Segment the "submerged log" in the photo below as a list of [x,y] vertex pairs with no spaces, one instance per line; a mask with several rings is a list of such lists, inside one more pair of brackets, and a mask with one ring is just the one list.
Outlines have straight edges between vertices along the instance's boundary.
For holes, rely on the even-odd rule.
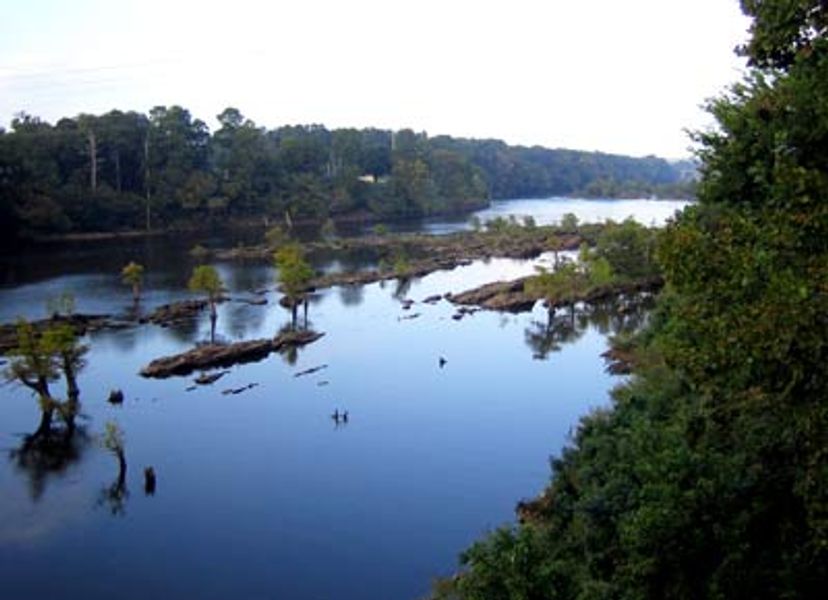
[[187,375],[197,370],[204,370],[216,367],[226,367],[238,364],[262,360],[271,353],[306,345],[319,339],[325,334],[307,330],[285,332],[272,339],[262,339],[240,342],[227,345],[213,344],[197,347],[181,354],[161,358],[154,360],[140,371],[141,376],[152,378],[164,378],[176,375]]
[[326,369],[328,367],[327,363],[319,366],[314,367],[295,373],[294,376],[296,378],[305,376],[313,374],[322,370]]

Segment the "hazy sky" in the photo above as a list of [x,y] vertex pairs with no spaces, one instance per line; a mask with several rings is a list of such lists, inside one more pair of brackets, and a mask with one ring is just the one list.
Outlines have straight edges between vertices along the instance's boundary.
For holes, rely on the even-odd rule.
[[744,39],[747,26],[735,0],[474,0],[301,0],[258,2],[247,0],[185,2],[177,0],[0,0],[0,124],[7,126],[14,114],[22,110],[50,121],[84,112],[99,114],[114,108],[147,112],[152,106],[180,104],[214,128],[214,116],[231,105],[263,127],[292,123],[321,123],[329,127],[415,128],[432,134],[499,138],[511,143],[673,157],[686,156],[689,142],[683,130],[710,124],[699,104],[739,77],[742,64],[731,50]]

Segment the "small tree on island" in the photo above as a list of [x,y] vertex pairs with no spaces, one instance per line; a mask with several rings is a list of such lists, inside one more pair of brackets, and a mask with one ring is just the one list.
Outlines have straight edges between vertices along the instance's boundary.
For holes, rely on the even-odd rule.
[[304,302],[305,317],[304,324],[307,328],[307,298],[305,294],[308,286],[314,275],[313,269],[305,259],[303,250],[299,244],[292,243],[281,247],[273,256],[275,265],[278,270],[278,283],[286,298],[287,304],[291,308],[292,326],[296,327],[298,303]]
[[572,318],[574,318],[574,307],[578,294],[584,291],[587,284],[583,273],[577,264],[571,261],[560,262],[554,270],[548,270],[543,267],[536,267],[538,274],[526,282],[525,286],[528,293],[544,299],[547,304],[549,320],[548,327],[552,326],[556,306],[562,303],[569,304]]
[[[68,324],[60,324],[39,333],[32,324],[24,320],[20,320],[17,325],[17,346],[8,352],[10,362],[4,373],[6,381],[18,383],[30,389],[36,394],[41,412],[41,420],[38,429],[29,437],[33,440],[50,438],[52,431],[53,418],[56,410],[66,424],[66,437],[70,439],[75,429],[75,417],[79,410],[79,392],[76,381],[76,374],[86,364],[83,357],[89,348],[80,344],[75,333]],[[61,372],[65,375],[68,400],[63,402],[53,396],[49,384],[60,376]]]
[[132,261],[122,268],[121,273],[122,282],[126,285],[130,286],[132,290],[134,304],[138,304],[140,300],[141,288],[143,282],[144,268],[141,264]]
[[217,316],[216,306],[222,295],[224,287],[220,277],[216,269],[210,265],[199,265],[194,268],[192,275],[188,283],[189,290],[193,292],[206,294],[210,310],[211,332],[211,343],[215,343],[215,331]]

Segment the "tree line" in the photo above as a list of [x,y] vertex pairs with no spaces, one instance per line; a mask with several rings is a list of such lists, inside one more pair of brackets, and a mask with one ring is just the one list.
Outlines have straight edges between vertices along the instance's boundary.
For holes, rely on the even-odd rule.
[[270,130],[258,126],[232,107],[217,116],[219,127],[212,134],[205,123],[180,106],[157,106],[147,114],[114,110],[105,114],[62,118],[54,125],[22,112],[16,116],[9,131],[0,129],[0,220],[5,236],[71,232],[155,229],[237,219],[323,220],[330,217],[407,218],[466,211],[485,205],[489,199],[550,196],[580,193],[611,196],[659,193],[686,196],[686,165],[673,165],[657,157],[636,158],[606,154],[508,145],[501,141],[432,137],[409,130],[393,131],[370,128],[329,130],[320,125],[283,126]]

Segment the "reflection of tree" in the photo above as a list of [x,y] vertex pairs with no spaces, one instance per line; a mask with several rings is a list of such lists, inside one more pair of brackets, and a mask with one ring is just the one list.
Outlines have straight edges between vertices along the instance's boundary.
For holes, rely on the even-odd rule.
[[98,497],[98,506],[107,506],[112,516],[121,516],[125,514],[127,500],[129,496],[129,492],[126,486],[125,473],[123,476],[119,473],[118,477],[109,485],[102,488]]
[[72,437],[60,436],[50,436],[46,437],[26,436],[20,447],[11,451],[10,456],[17,468],[27,476],[31,498],[36,501],[41,498],[50,477],[58,477],[65,473],[71,466],[79,462],[89,442],[88,438],[84,432],[77,429]]
[[533,356],[538,359],[544,360],[552,353],[560,351],[563,345],[573,343],[583,335],[587,328],[589,322],[578,318],[576,308],[572,307],[563,314],[555,316],[553,312],[549,312],[549,317],[546,322],[538,321],[533,321],[531,326],[525,330],[525,339],[527,344],[533,351]]
[[244,264],[228,270],[226,276],[230,282],[228,286],[231,290],[240,292],[245,291],[254,291],[267,289],[272,285],[273,277],[272,269],[261,266]]
[[198,335],[199,323],[197,318],[187,318],[174,321],[167,327],[163,329],[174,340],[190,344],[195,342]]
[[[17,346],[9,351],[10,363],[4,374],[6,380],[23,386],[35,393],[41,412],[41,420],[38,428],[29,438],[48,439],[60,437],[70,440],[75,431],[75,421],[80,409],[79,392],[76,379],[77,374],[85,365],[84,357],[89,348],[80,343],[72,326],[64,322],[59,322],[41,330],[22,319],[17,326]],[[51,382],[57,380],[62,374],[66,383],[66,401],[61,401],[50,389]],[[56,413],[64,423],[62,430],[53,423]]]
[[583,316],[603,334],[617,335],[624,333],[631,333],[641,328],[645,323],[650,311],[654,305],[654,297],[649,294],[633,294],[610,299],[585,305],[583,309]]
[[362,285],[343,285],[339,287],[339,293],[342,303],[347,306],[358,306],[363,302],[364,296],[364,289]]
[[392,297],[397,300],[401,300],[405,298],[408,294],[412,285],[413,281],[412,277],[400,277],[396,279],[395,288],[392,294]]
[[[292,344],[287,344],[280,352],[280,356],[286,364],[293,366],[297,363],[299,355],[299,347]],[[295,330],[295,328],[292,322],[287,322],[278,331],[277,337]]]
[[112,483],[101,490],[98,501],[99,505],[107,505],[112,515],[123,515],[129,494],[126,484],[127,465],[125,455],[125,444],[123,432],[118,425],[112,422],[107,422],[103,442],[103,446],[115,455],[118,461],[118,475]]
[[226,308],[224,313],[223,318],[227,324],[227,329],[230,334],[237,339],[243,339],[246,335],[248,331],[257,331],[262,325],[266,316],[266,311],[257,306],[251,306],[234,303]]
[[526,343],[533,352],[534,357],[543,360],[553,353],[561,350],[562,346],[577,341],[590,327],[594,327],[604,335],[636,332],[645,322],[654,302],[650,294],[635,294],[637,295],[622,296],[597,302],[576,304],[562,311],[550,311],[548,321],[533,321],[524,332]]

